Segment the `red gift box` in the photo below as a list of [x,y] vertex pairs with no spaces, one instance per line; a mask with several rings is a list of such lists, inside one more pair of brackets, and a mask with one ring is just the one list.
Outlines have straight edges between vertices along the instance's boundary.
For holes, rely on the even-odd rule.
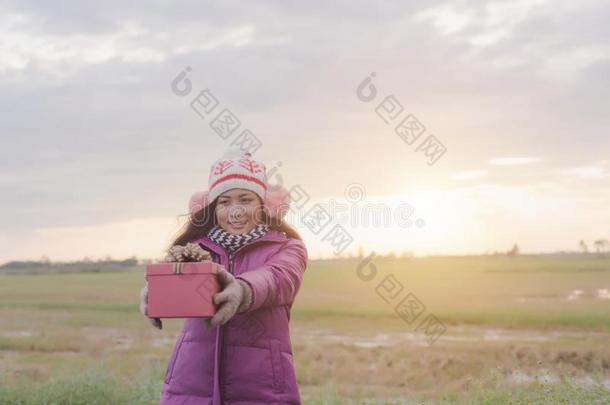
[[217,305],[213,303],[213,296],[221,290],[216,274],[221,266],[209,260],[200,262],[183,262],[150,264],[146,266],[146,279],[148,283],[147,317],[153,318],[213,317],[217,310]]

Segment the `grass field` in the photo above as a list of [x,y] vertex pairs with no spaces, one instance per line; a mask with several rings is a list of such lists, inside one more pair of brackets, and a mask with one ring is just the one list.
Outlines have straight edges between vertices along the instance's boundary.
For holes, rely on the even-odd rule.
[[[304,404],[497,403],[610,403],[610,258],[581,256],[461,257],[396,259],[374,258],[371,267],[356,259],[310,262],[291,317],[291,334],[301,392]],[[157,402],[165,366],[182,320],[164,320],[164,330],[155,330],[138,312],[138,295],[143,283],[143,268],[122,272],[29,275],[23,274],[0,275],[0,404],[76,403],[152,404]],[[394,312],[395,305],[410,292],[425,306],[420,316],[409,324]],[[433,315],[443,324],[445,332],[431,344],[417,327],[427,315]],[[366,281],[363,272],[372,276]]]

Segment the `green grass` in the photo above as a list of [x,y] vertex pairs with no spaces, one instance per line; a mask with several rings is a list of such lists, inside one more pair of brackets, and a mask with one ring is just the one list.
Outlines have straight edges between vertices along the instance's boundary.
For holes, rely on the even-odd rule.
[[[378,273],[367,282],[358,277],[359,260],[311,261],[291,312],[291,324],[303,330],[324,330],[335,334],[357,335],[412,331],[416,325],[408,325],[393,312],[397,302],[408,293],[414,293],[426,308],[421,317],[434,313],[451,331],[453,326],[466,324],[489,328],[503,327],[552,331],[567,329],[575,331],[610,331],[610,301],[594,297],[598,288],[610,288],[610,258],[574,256],[472,257],[400,259],[376,258],[373,262]],[[183,324],[181,319],[165,319],[163,332],[152,328],[138,311],[139,292],[144,283],[144,272],[143,268],[134,271],[102,273],[0,274],[0,404],[154,404],[158,401],[164,370],[175,335]],[[610,361],[604,337],[565,338],[552,347],[543,343],[538,346],[525,342],[493,342],[484,347],[469,343],[435,344],[434,348],[409,346],[387,349],[368,349],[311,341],[297,335],[292,336],[302,352],[295,355],[304,404],[361,404],[375,397],[377,403],[486,403],[610,403],[607,390],[600,386],[582,386],[566,377],[556,384],[530,384],[514,387],[501,380],[494,384],[478,384],[499,361],[508,369],[521,369],[534,373],[538,358],[563,372],[563,367],[577,367],[590,350],[594,355],[595,372],[610,372],[599,364]],[[385,302],[375,291],[390,274],[404,286],[392,302]],[[392,368],[381,368],[389,361],[406,374],[416,366],[408,382],[401,381]],[[460,390],[448,383],[461,384],[465,375],[474,376],[473,385]],[[586,293],[576,301],[565,299],[575,289],[582,289]],[[359,380],[354,376],[374,376],[379,371],[375,384]],[[435,373],[441,373],[448,385],[439,387]],[[120,350],[121,339],[129,339],[131,346]],[[153,345],[158,339],[169,339],[169,344]],[[378,369],[365,371],[373,363]],[[411,402],[400,402],[400,394]],[[28,331],[26,335],[6,333]],[[558,356],[565,360],[551,363]],[[534,366],[526,363],[531,356]]]
[[64,405],[69,404],[73,405],[112,404],[156,404],[161,390],[161,377],[154,379],[149,376],[145,378],[136,378],[128,382],[122,381],[102,370],[93,367],[68,376],[54,377],[42,383],[33,384],[28,380],[16,385],[0,384],[0,403],[15,405]]
[[16,308],[23,309],[50,310],[61,310],[84,311],[99,311],[122,312],[133,312],[138,307],[133,304],[117,303],[103,304],[105,303],[94,303],[64,302],[0,302],[0,308],[7,309]]
[[610,392],[600,382],[589,387],[583,387],[564,377],[559,384],[552,384],[533,383],[520,387],[501,386],[489,387],[476,387],[470,394],[456,393],[442,397],[437,403],[441,404],[476,404],[485,405],[508,404],[512,405],[583,404],[607,404],[610,400]]
[[[508,404],[519,405],[554,404],[607,404],[610,399],[610,392],[599,383],[585,388],[565,378],[557,385],[533,383],[518,388],[505,386],[483,387],[474,387],[467,392],[454,392],[434,399],[423,395],[414,395],[407,397],[367,400],[365,395],[356,392],[349,399],[341,394],[338,388],[329,382],[314,390],[301,389],[303,403],[311,405],[378,404],[396,405],[403,404],[478,404],[485,405]],[[55,377],[43,383],[33,385],[27,381],[10,387],[5,384],[0,384],[0,403],[15,405],[62,405],[129,404],[134,405],[157,404],[161,387],[160,378],[156,379],[151,375],[135,378],[129,381],[119,380],[101,369],[91,368],[69,377]]]

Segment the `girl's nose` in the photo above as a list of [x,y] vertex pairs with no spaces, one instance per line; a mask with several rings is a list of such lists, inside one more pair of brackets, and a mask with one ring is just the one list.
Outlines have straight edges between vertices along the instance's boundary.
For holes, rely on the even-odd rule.
[[243,207],[239,206],[238,206],[231,207],[231,208],[229,217],[233,220],[238,220],[242,218],[242,215],[243,217],[245,213]]

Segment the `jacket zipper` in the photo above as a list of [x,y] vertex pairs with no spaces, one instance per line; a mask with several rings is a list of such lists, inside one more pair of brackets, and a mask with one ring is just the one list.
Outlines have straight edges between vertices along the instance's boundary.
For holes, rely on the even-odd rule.
[[230,253],[228,257],[229,261],[228,262],[229,271],[232,275],[233,273],[232,269],[233,261],[233,257],[234,253]]
[[[223,352],[224,346],[222,343],[226,338],[224,335],[227,333],[225,329],[225,325],[219,325],[219,332],[221,339],[219,343],[221,346],[218,362],[219,371],[219,375],[221,374],[223,363],[223,356],[224,356]],[[235,252],[233,252],[228,254],[228,269],[229,273],[233,274],[233,259]],[[221,398],[225,395],[224,391],[222,387],[222,383],[220,383],[219,386]]]
[[[265,242],[265,240],[255,240],[250,243],[242,246],[233,252],[228,254],[228,261],[229,273],[233,274],[233,259],[235,254],[240,250],[246,246],[260,242]],[[224,325],[219,325],[219,332],[221,337],[221,341],[224,340],[224,336],[225,330]],[[220,367],[219,373],[222,369],[222,359],[223,355],[221,350],[220,358],[218,359],[219,363],[219,369]],[[222,386],[218,388],[222,390]],[[221,342],[218,343],[221,344]],[[267,241],[270,242],[272,241]]]

